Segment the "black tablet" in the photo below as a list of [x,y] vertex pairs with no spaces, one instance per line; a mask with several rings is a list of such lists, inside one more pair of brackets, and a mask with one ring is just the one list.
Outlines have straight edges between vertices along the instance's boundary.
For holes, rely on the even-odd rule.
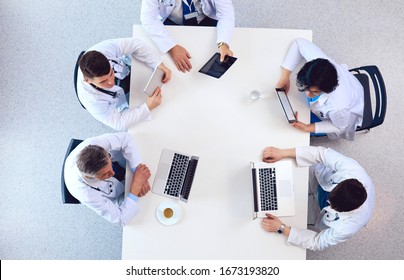
[[237,59],[236,57],[228,56],[226,56],[223,62],[220,62],[220,53],[215,53],[209,60],[199,71],[200,72],[207,75],[217,78],[220,78],[233,64]]
[[276,92],[286,117],[289,123],[293,123],[297,121],[296,118],[295,114],[289,100],[285,91],[283,88],[276,88]]

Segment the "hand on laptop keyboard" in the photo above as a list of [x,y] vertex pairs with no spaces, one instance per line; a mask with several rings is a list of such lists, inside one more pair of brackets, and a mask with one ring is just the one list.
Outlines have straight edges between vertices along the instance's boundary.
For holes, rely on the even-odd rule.
[[283,157],[280,149],[273,147],[268,147],[264,149],[263,154],[263,161],[265,162],[272,163],[282,159]]
[[269,163],[273,163],[282,159],[287,158],[296,158],[295,149],[281,149],[273,147],[266,147],[263,152],[263,161]]

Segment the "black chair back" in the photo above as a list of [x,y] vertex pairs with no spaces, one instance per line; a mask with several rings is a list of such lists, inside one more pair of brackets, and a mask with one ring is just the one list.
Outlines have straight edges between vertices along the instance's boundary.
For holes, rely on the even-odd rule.
[[[380,125],[384,122],[387,106],[387,95],[385,86],[383,78],[377,66],[372,65],[370,66],[364,66],[356,68],[350,70],[361,83],[364,89],[364,105],[363,122],[361,127],[358,127],[356,131],[366,130],[370,130],[370,129]],[[372,101],[372,91],[374,93],[373,104]],[[373,88],[370,87],[370,81],[372,81]]]
[[79,61],[82,56],[85,52],[86,51],[82,51],[79,55],[77,60],[76,63],[74,71],[74,87],[76,96],[79,102],[84,109],[86,109],[84,105],[81,102],[78,96],[77,89],[77,80],[79,64]]
[[63,163],[61,175],[61,189],[62,199],[62,203],[67,204],[80,204],[80,203],[76,198],[71,195],[66,186],[64,178],[64,172],[65,162],[70,153],[84,140],[75,139],[71,139],[71,140],[67,149],[65,157]]

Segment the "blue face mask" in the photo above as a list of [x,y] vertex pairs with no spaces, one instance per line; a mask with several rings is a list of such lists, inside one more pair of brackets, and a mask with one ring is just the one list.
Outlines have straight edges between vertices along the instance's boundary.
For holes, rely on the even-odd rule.
[[313,97],[312,98],[308,97],[308,101],[311,103],[317,101],[323,93],[320,94],[320,95]]

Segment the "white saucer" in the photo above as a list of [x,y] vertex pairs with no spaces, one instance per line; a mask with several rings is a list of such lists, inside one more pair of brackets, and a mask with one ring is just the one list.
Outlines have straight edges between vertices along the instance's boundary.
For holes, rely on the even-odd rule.
[[[176,203],[172,201],[162,201],[156,209],[156,215],[157,219],[161,224],[166,225],[171,225],[175,224],[180,220],[182,213],[182,211],[181,206]],[[168,207],[173,209],[174,213],[173,217],[169,218],[164,217],[163,213],[162,212],[165,208],[169,208]]]

